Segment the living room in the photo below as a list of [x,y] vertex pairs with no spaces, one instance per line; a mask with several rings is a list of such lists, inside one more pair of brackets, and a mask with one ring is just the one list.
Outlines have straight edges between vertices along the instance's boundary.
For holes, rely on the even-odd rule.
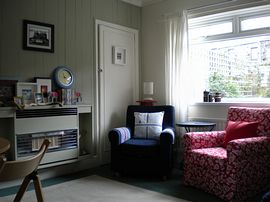
[[[79,129],[82,142],[78,159],[73,158],[61,163],[56,159],[53,166],[46,166],[38,170],[42,179],[42,183],[55,184],[59,176],[68,175],[72,178],[90,173],[110,176],[110,145],[108,133],[111,128],[125,126],[125,113],[129,104],[139,105],[137,101],[144,99],[144,82],[153,82],[153,92],[150,96],[156,101],[155,105],[163,105],[170,104],[175,107],[175,123],[182,121],[196,121],[215,122],[216,126],[215,130],[224,130],[227,119],[228,110],[230,106],[247,107],[262,107],[269,108],[269,86],[266,78],[266,84],[256,91],[261,93],[247,98],[247,91],[240,90],[216,89],[223,93],[220,103],[214,99],[203,102],[204,91],[209,91],[218,86],[224,86],[221,82],[214,86],[209,85],[208,78],[202,61],[195,50],[205,50],[203,44],[212,44],[234,38],[260,36],[267,37],[269,25],[263,20],[267,24],[254,31],[245,30],[244,34],[235,32],[237,25],[227,16],[241,15],[240,18],[233,17],[238,24],[240,19],[248,19],[256,14],[260,17],[266,17],[269,10],[269,1],[233,0],[208,0],[204,1],[186,0],[182,1],[174,0],[152,0],[148,1],[124,0],[29,0],[25,1],[13,0],[1,0],[0,5],[0,76],[1,80],[15,80],[22,83],[32,83],[35,78],[49,78],[52,82],[52,90],[56,82],[54,74],[58,67],[65,67],[72,72],[74,79],[72,87],[80,96],[77,104],[78,114],[74,123],[69,119],[67,123],[59,119],[53,119],[48,125],[44,124],[44,128],[58,129],[60,125],[69,129],[69,124]],[[175,72],[168,68],[174,64],[179,64],[186,60],[183,49],[175,53],[180,56],[171,63],[173,55],[169,55],[171,46],[168,39],[173,30],[169,33],[169,20],[179,16],[182,21],[184,14],[187,14],[187,27],[190,31],[213,21],[206,16],[215,16],[216,22],[231,22],[234,30],[215,35],[203,36],[198,35],[198,39],[205,39],[204,43],[191,43],[190,48],[193,59],[193,66],[198,68],[183,69]],[[200,201],[200,196],[208,201],[220,201],[219,197],[193,189],[188,189],[178,183],[182,182],[182,173],[183,143],[182,136],[185,132],[183,128],[176,127],[177,132],[174,171],[173,179],[156,182],[156,179],[125,177],[117,179],[126,183],[144,185],[151,190],[151,183],[155,184],[152,189],[161,190],[166,186],[171,188],[170,183],[184,190],[191,195],[198,195],[193,198],[182,192],[175,194],[187,201]],[[53,46],[48,50],[33,49],[25,47],[24,42],[25,37],[24,26],[25,21],[47,27],[53,26]],[[11,140],[11,150],[15,151],[15,141],[11,138],[18,129],[14,129],[14,122],[19,123],[14,116],[14,111],[1,109],[0,124],[4,134],[0,136]],[[0,182],[0,187],[4,194],[15,194],[14,185],[18,185],[22,181]],[[115,46],[113,45],[124,38],[128,40],[132,38],[134,47],[132,55],[129,48],[130,40],[123,45]],[[224,15],[220,18],[219,14],[248,8],[248,12]],[[251,47],[252,65],[258,55],[258,47]],[[262,189],[260,194],[251,199],[260,201],[262,195],[267,189]],[[107,46],[113,47],[107,55],[101,49]],[[131,61],[134,66],[129,73],[126,67]],[[107,61],[106,56],[112,64],[111,69],[105,66]],[[35,120],[32,125],[42,125],[43,121],[39,122]],[[117,29],[122,37],[113,36]],[[32,127],[28,121],[25,131]],[[265,76],[257,81],[264,81]],[[125,74],[120,73],[119,66]],[[253,84],[251,92],[255,92]],[[167,188],[166,193],[172,192]],[[266,56],[265,65],[267,62],[267,50]],[[118,62],[118,53],[121,57]],[[264,37],[261,41],[267,41]],[[179,43],[181,47],[186,45]]]

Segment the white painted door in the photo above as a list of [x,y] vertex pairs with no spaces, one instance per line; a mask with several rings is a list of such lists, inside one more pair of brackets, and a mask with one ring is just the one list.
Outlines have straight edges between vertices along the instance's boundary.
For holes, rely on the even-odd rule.
[[139,95],[138,91],[139,87],[138,80],[138,33],[136,30],[130,29],[124,27],[106,23],[98,24],[99,38],[99,51],[98,77],[98,94],[99,99],[98,103],[99,109],[99,137],[100,137],[102,164],[110,161],[110,146],[108,138],[108,133],[112,128],[124,126],[126,117],[126,109],[129,104],[135,104],[138,99]]

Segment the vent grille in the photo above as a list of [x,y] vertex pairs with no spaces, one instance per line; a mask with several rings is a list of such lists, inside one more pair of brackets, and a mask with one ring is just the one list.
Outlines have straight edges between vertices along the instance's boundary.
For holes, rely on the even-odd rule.
[[17,119],[24,118],[32,118],[43,117],[60,116],[77,115],[77,108],[75,107],[73,108],[61,108],[43,109],[32,109],[20,110],[16,110],[16,117]]
[[33,155],[35,155],[38,151],[44,139],[49,139],[51,142],[50,146],[49,144],[48,152],[52,152],[70,149],[78,148],[78,145],[77,130],[75,129],[71,130],[69,130],[50,132],[43,133],[29,134],[17,135],[17,157],[23,157]]

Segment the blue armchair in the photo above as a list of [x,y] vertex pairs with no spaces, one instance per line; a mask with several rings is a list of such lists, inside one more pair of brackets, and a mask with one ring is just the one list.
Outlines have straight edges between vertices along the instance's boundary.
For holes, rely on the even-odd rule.
[[[117,173],[121,174],[124,173],[150,173],[159,175],[165,178],[170,174],[173,164],[173,147],[175,135],[175,123],[174,106],[145,106],[131,105],[127,107],[126,120],[126,126],[124,127],[112,129],[108,134],[111,145],[111,169]],[[162,112],[163,118],[161,121],[160,130],[156,136],[150,136],[144,137],[139,134],[142,130],[137,130],[142,121],[138,121],[136,117],[137,114],[142,115],[141,113],[149,115],[147,119],[151,119],[154,114],[160,115]],[[151,126],[156,124],[150,123]],[[143,127],[146,125],[142,123]],[[150,127],[147,131],[150,131]]]

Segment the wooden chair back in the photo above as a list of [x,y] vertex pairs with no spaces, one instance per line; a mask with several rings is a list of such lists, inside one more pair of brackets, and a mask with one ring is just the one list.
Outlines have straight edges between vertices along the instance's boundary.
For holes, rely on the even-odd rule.
[[43,157],[47,150],[50,143],[50,141],[46,139],[45,139],[42,144],[38,152],[35,156],[28,158],[24,160],[12,161],[3,161],[3,159],[0,160],[0,165],[2,165],[0,168],[0,181],[5,181],[12,180],[25,177],[26,176],[37,170],[38,167]]

